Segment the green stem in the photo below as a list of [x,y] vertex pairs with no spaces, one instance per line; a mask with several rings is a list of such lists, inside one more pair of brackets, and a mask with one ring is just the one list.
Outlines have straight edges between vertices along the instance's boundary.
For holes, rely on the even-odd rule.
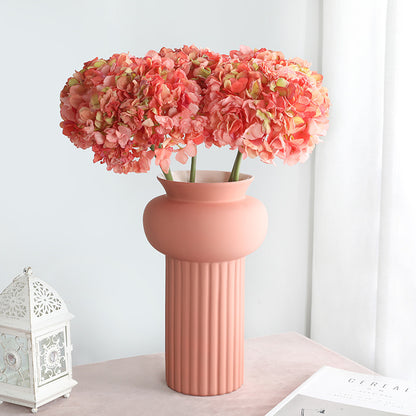
[[191,164],[190,177],[189,182],[195,183],[196,171],[196,154],[195,156],[191,158]]
[[172,182],[173,178],[170,168],[168,172],[169,173],[166,173],[162,170],[163,173],[166,179],[167,180],[171,180]]
[[229,182],[236,181],[240,180],[239,179],[239,175],[242,158],[242,153],[241,153],[238,151],[236,156],[234,164],[229,178]]
[[230,173],[230,175],[228,181],[229,182],[230,182],[234,179],[232,179],[234,174],[235,168],[233,164],[233,167]]

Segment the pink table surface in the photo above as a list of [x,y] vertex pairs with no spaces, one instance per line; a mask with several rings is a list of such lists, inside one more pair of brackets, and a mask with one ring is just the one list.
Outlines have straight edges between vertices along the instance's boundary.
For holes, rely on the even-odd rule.
[[[322,366],[327,365],[356,372],[371,373],[368,369],[296,333],[287,333],[245,340],[245,383],[239,390],[222,396],[204,397],[187,396],[176,392],[167,387],[164,377],[164,354],[146,355],[74,367],[73,376],[79,383],[74,389],[69,399],[60,398],[39,408],[38,415],[47,416],[111,416],[171,416],[205,415],[240,416],[262,416]],[[30,409],[6,403],[0,404],[0,415],[31,415]]]

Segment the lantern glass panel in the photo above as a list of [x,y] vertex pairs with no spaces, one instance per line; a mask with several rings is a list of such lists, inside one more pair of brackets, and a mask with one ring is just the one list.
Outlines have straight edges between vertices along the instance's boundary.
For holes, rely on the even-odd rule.
[[4,333],[0,333],[0,382],[12,385],[26,387],[30,387],[29,357],[28,352],[28,342],[27,337]]
[[39,385],[42,385],[67,374],[67,345],[65,327],[51,334],[38,338],[37,342],[39,354]]

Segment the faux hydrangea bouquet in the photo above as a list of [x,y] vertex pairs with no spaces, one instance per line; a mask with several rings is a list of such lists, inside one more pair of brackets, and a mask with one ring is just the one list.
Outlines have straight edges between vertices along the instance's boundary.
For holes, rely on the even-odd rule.
[[106,163],[108,169],[118,173],[147,172],[150,168],[152,160],[161,167],[166,179],[172,180],[170,161],[172,155],[184,165],[191,156],[190,183],[195,181],[197,146],[203,143],[208,147],[213,145],[238,151],[229,181],[238,181],[241,159],[259,157],[264,163],[272,163],[276,157],[291,165],[305,161],[328,128],[329,100],[327,90],[322,85],[322,75],[310,70],[310,64],[300,59],[285,59],[282,53],[263,49],[255,50],[245,47],[225,55],[192,46],[174,50],[162,48],[159,53],[151,50],[143,59],[126,54],[115,54],[107,60],[97,58],[85,63],[82,69],[69,78],[61,93],[61,111],[63,132],[78,148],[94,150],[94,162]]

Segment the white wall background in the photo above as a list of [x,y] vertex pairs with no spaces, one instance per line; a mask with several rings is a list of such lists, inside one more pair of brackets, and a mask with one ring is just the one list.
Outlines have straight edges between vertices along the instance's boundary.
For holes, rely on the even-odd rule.
[[[76,317],[72,326],[75,364],[91,362],[164,350],[164,258],[147,243],[141,224],[141,216],[146,202],[163,192],[155,177],[160,172],[155,168],[148,174],[115,175],[92,163],[92,153],[75,148],[60,131],[59,94],[67,78],[86,61],[98,56],[105,58],[116,52],[128,52],[141,57],[148,50],[192,44],[225,53],[243,44],[283,51],[287,57],[299,56],[312,62],[315,69],[320,70],[320,0],[258,0],[254,2],[228,1],[103,1],[3,0],[0,4],[0,30],[2,62],[0,66],[1,91],[0,236],[0,288],[4,287],[27,265],[31,265],[38,276],[56,288]],[[244,162],[242,170],[257,177],[249,192],[264,202],[269,212],[270,222],[268,236],[262,247],[247,259],[246,280],[246,337],[260,336],[288,330],[309,333],[310,250],[312,209],[311,192],[313,159],[296,167],[288,167],[277,161],[277,167],[265,165],[256,160]],[[198,168],[230,170],[235,154],[225,150],[212,150],[200,152]]]

